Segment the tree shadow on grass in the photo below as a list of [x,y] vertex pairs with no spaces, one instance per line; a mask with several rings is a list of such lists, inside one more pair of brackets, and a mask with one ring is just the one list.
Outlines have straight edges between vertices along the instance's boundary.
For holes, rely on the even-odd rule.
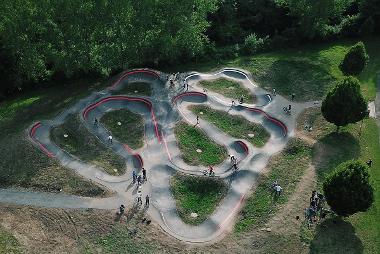
[[354,254],[363,253],[363,245],[360,239],[356,236],[354,227],[350,223],[343,220],[339,218],[329,218],[317,226],[315,236],[310,245],[310,254],[323,253],[329,254],[333,253],[337,253]]
[[360,154],[360,145],[356,137],[354,137],[351,133],[347,132],[333,132],[328,134],[322,138],[314,145],[313,150],[313,165],[315,166],[318,178],[318,182],[322,183],[326,175],[327,174],[334,170],[334,168],[345,161],[358,158]]

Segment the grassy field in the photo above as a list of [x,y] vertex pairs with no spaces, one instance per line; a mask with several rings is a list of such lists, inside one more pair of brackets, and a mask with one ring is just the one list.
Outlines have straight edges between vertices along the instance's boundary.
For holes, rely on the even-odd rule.
[[[187,163],[191,165],[201,165],[206,166],[219,164],[225,160],[227,156],[227,152],[226,148],[217,144],[209,138],[206,135],[201,129],[195,127],[183,122],[181,122],[176,125],[175,129],[175,133],[182,156],[183,160]],[[195,150],[199,149],[203,152],[199,153]]]
[[[99,166],[106,170],[107,173],[114,175],[120,175],[124,173],[126,169],[126,165],[123,158],[115,154],[112,150],[105,147],[97,138],[90,134],[84,125],[80,121],[77,115],[70,115],[63,124],[52,129],[51,134],[51,138],[57,145],[71,154],[88,163],[94,164]],[[64,138],[64,134],[68,134],[68,138]]]
[[150,84],[149,83],[141,82],[135,82],[133,83],[125,84],[123,88],[118,91],[114,91],[113,94],[134,95],[138,95],[151,96],[152,94],[152,89]]
[[9,254],[11,254],[22,253],[19,242],[17,240],[14,236],[6,231],[2,228],[0,226],[0,253]]
[[[274,156],[270,161],[268,173],[260,176],[257,187],[254,193],[247,199],[243,209],[241,211],[237,222],[235,226],[235,231],[241,233],[251,229],[261,227],[277,210],[280,205],[285,203],[293,193],[297,184],[304,172],[308,167],[310,162],[312,149],[300,139],[291,139],[284,151],[279,154]],[[271,183],[277,179],[283,190],[282,195],[278,198],[274,196],[270,189]]]
[[[296,96],[295,101],[304,101],[321,99],[331,87],[336,80],[344,77],[339,69],[339,65],[348,49],[358,41],[356,40],[341,40],[343,41],[325,43],[311,44],[293,49],[288,49],[266,53],[259,54],[247,57],[240,57],[232,59],[221,59],[195,64],[190,64],[186,66],[175,66],[165,70],[171,72],[182,71],[185,69],[205,72],[212,71],[225,67],[237,67],[245,69],[252,73],[254,79],[261,86],[269,90],[275,87],[279,94],[289,97],[294,92]],[[376,89],[376,82],[377,74],[380,69],[380,51],[377,49],[380,44],[380,37],[363,39],[370,57],[370,61],[364,71],[358,77],[362,84],[361,88],[365,97],[370,100],[374,100]]]
[[[176,201],[177,210],[179,215],[185,223],[196,225],[201,223],[207,219],[212,213],[221,200],[228,191],[227,184],[218,178],[208,177],[187,176],[180,174],[176,174],[171,180],[170,187],[171,185],[171,190]],[[195,218],[189,217],[192,212],[197,213],[198,217]]]
[[[189,107],[192,111],[201,118],[204,119],[213,124],[218,128],[229,135],[238,139],[245,139],[250,141],[254,145],[258,147],[263,147],[271,135],[260,125],[249,122],[248,120],[241,116],[231,115],[224,111],[216,110],[206,106],[199,105]],[[249,134],[254,134],[254,138],[247,135]]]
[[[137,149],[143,147],[144,131],[144,122],[142,116],[125,109],[108,112],[104,115],[100,120],[107,130],[111,131],[112,135],[119,141],[128,145],[133,149]],[[122,125],[117,125],[119,121]]]
[[[321,191],[326,174],[330,173],[337,165],[351,159],[358,159],[365,162],[370,158],[375,162],[370,170],[372,180],[375,191],[375,204],[370,210],[364,213],[358,213],[341,222],[342,228],[335,226],[333,230],[328,231],[333,238],[336,238],[332,235],[343,235],[346,229],[350,228],[352,239],[356,244],[353,249],[363,249],[365,253],[377,253],[380,249],[380,242],[378,237],[380,234],[380,209],[380,149],[378,132],[378,128],[374,119],[365,119],[361,128],[361,123],[353,124],[343,128],[339,133],[335,133],[335,127],[331,124],[326,122],[318,109],[312,109],[305,112],[301,117],[299,127],[304,119],[313,119],[314,127],[314,131],[306,134],[318,140],[313,149],[313,158],[317,173],[317,185]],[[323,228],[318,227],[314,233],[315,238],[311,240],[311,251],[316,252],[321,249],[324,250],[337,251],[344,247],[345,241],[332,241],[325,237],[320,236],[318,232],[324,232]]]
[[249,103],[254,103],[254,97],[251,92],[247,89],[241,84],[240,83],[225,79],[221,78],[218,79],[210,81],[201,81],[200,84],[203,87],[208,90],[215,91],[213,92],[219,93],[228,98],[234,99],[237,102],[243,94],[244,98],[244,102]]
[[83,179],[75,174],[69,169],[64,168],[58,164],[55,160],[49,158],[33,145],[26,137],[25,129],[35,121],[43,119],[48,119],[54,116],[71,104],[94,91],[102,88],[102,84],[99,80],[89,79],[70,81],[46,88],[33,90],[15,98],[11,98],[4,102],[0,103],[0,127],[2,131],[0,135],[0,179],[0,187],[18,187],[31,188],[35,190],[58,192],[61,190],[66,193],[87,196],[102,195],[106,192],[97,185]]

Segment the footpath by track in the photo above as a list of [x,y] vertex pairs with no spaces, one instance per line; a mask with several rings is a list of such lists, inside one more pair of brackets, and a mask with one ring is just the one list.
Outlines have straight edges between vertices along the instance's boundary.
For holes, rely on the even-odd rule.
[[[134,206],[137,187],[131,183],[132,169],[139,169],[143,166],[148,170],[148,182],[142,186],[143,195],[151,196],[151,205],[147,211],[152,218],[169,234],[183,241],[196,243],[212,241],[222,234],[229,226],[240,209],[241,205],[250,189],[255,185],[257,177],[266,166],[271,156],[284,148],[290,137],[294,136],[297,116],[306,108],[316,106],[317,102],[300,103],[290,102],[280,95],[274,96],[256,85],[250,78],[249,74],[243,70],[227,68],[215,73],[204,74],[195,72],[178,74],[177,86],[169,89],[168,74],[146,69],[126,71],[107,89],[92,94],[76,103],[53,119],[35,123],[29,128],[30,139],[40,150],[83,177],[107,188],[115,194],[110,198],[88,198],[59,194],[31,192],[6,189],[0,190],[0,202],[45,207],[115,209],[121,204],[126,204],[127,208]],[[230,188],[226,196],[207,220],[198,226],[186,225],[177,214],[175,201],[170,191],[169,180],[176,171],[194,175],[203,175],[203,168],[190,166],[182,160],[174,133],[175,124],[182,119],[194,125],[196,117],[187,107],[194,104],[203,104],[215,109],[226,111],[234,115],[239,115],[252,122],[260,124],[270,133],[270,138],[263,148],[254,147],[246,140],[236,139],[222,132],[210,123],[203,121],[198,125],[209,137],[219,144],[225,146],[230,154],[236,155],[239,165],[239,171],[234,173],[228,160],[215,168],[216,175],[229,183]],[[81,161],[63,150],[50,140],[50,130],[55,126],[62,124],[70,114],[78,114],[90,133],[94,135],[106,146],[125,159],[128,170],[123,176],[110,176],[101,168]],[[128,109],[143,116],[145,123],[146,144],[142,150],[134,151],[115,138],[111,144],[107,141],[109,131],[100,124],[94,125],[94,118],[100,119],[107,112],[118,109]],[[213,92],[206,92],[199,85],[200,80],[211,80],[223,78],[239,82],[258,98],[256,105],[246,104],[231,107],[231,100]],[[143,82],[151,84],[153,92],[151,97],[137,96],[113,95],[129,83]],[[292,115],[284,114],[283,107],[292,104]],[[188,82],[190,90],[184,91],[183,82]]]

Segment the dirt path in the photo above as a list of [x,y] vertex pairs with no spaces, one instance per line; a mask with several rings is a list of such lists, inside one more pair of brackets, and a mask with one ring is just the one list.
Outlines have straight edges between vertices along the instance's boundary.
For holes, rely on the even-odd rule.
[[[304,210],[309,204],[309,200],[308,198],[313,190],[316,188],[316,173],[314,165],[310,163],[309,167],[305,171],[293,194],[285,205],[283,205],[270,221],[267,225],[271,230],[277,234],[299,234],[299,229],[302,222],[304,218]],[[316,140],[305,135],[297,131],[296,137],[300,138],[306,142],[310,145],[314,145],[316,142]],[[295,216],[299,216],[300,218],[298,221]]]

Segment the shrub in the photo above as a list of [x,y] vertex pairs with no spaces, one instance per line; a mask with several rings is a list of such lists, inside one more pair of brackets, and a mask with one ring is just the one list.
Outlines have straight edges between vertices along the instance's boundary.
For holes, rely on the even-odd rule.
[[345,56],[340,66],[341,71],[346,75],[357,75],[361,73],[367,63],[369,58],[366,52],[365,46],[364,46],[363,42],[358,42],[358,43],[351,47],[349,51]]
[[356,78],[352,77],[347,77],[342,80],[338,82],[336,86],[330,91],[328,93],[324,100],[323,99],[321,110],[324,117],[327,121],[334,124],[338,127],[357,122],[363,119],[367,114],[367,102],[363,97],[360,90],[360,83]]
[[357,161],[349,161],[340,165],[329,175],[327,177],[323,184],[323,188],[326,198],[327,203],[328,203],[333,211],[340,216],[348,216],[358,212],[364,212],[370,208],[374,200],[373,188],[370,183],[368,168],[363,162]]
[[264,49],[268,41],[269,37],[267,36],[263,38],[258,37],[255,33],[248,35],[245,39],[244,44],[242,49],[244,54],[253,54],[258,52],[259,51]]

